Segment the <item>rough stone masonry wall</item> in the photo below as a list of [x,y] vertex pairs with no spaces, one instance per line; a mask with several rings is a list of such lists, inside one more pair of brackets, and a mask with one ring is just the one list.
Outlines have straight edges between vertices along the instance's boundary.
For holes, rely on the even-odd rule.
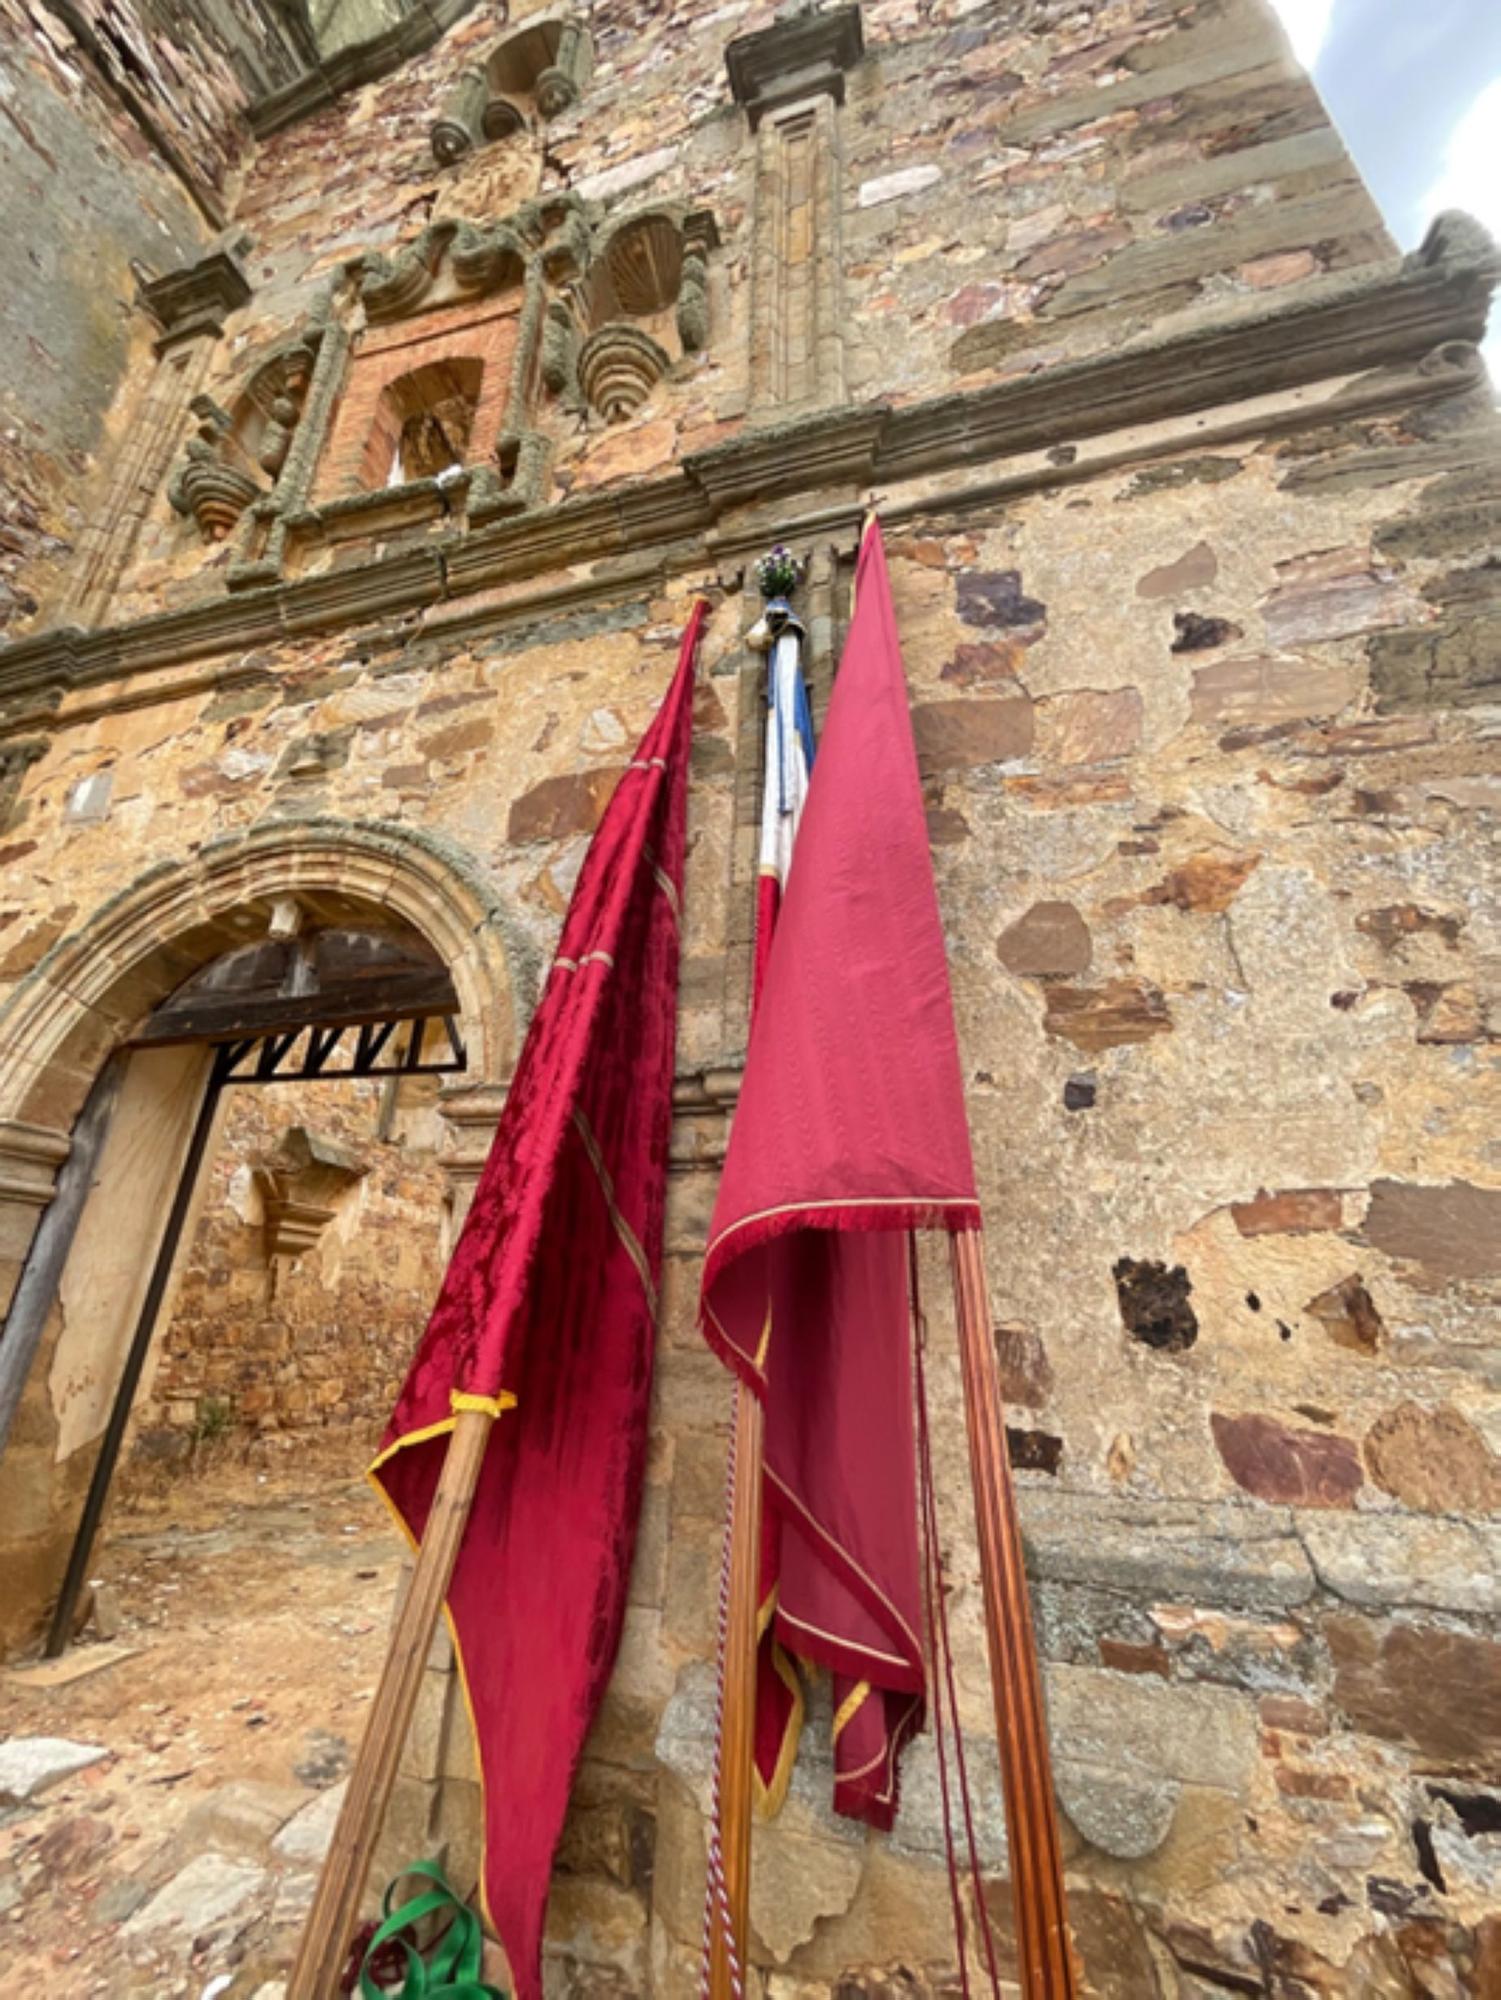
[[[436,1120],[430,1107],[394,1112],[389,1133],[381,1137],[384,1083],[369,1082],[231,1091],[198,1224],[155,1361],[149,1392],[137,1404],[133,1451],[143,1466],[178,1466],[198,1443],[344,1433],[352,1468],[377,1441],[441,1278],[445,1187],[435,1155]],[[267,1178],[283,1165],[288,1132],[305,1130],[349,1154],[350,1178],[319,1198],[332,1212],[308,1247],[276,1236],[276,1195]]]
[[[778,262],[788,286],[827,296],[846,351],[841,381],[791,383],[815,403],[878,397],[898,404],[1078,359],[1371,261],[1390,247],[1383,227],[1317,97],[1260,0],[1127,0],[1083,8],[878,2],[863,9],[868,58],[850,73],[839,138],[809,171],[832,175],[846,209],[835,229],[817,208],[815,186]],[[786,293],[756,293],[756,215],[787,199],[788,166],[762,169],[722,79],[724,40],[768,25],[767,6],[720,8],[706,33],[683,0],[673,6],[612,5],[589,16],[598,46],[594,71],[579,104],[547,125],[542,143],[500,142],[439,168],[428,131],[457,76],[497,39],[494,19],[477,12],[402,70],[269,139],[252,164],[236,221],[253,236],[254,301],[228,319],[204,387],[226,407],[278,340],[289,338],[346,259],[391,248],[431,221],[504,218],[539,193],[569,189],[615,213],[665,200],[712,208],[725,242],[710,263],[709,343],[628,427],[551,405],[539,420],[554,450],[548,498],[584,493],[735,438],[759,414],[753,339],[765,345]],[[221,593],[233,550],[204,551],[194,525],[174,512],[159,493],[115,602],[115,616],[137,616]],[[441,536],[442,526],[384,538],[386,548]],[[364,550],[316,553],[310,569],[358,559]]]
[[[1396,374],[1148,422],[1137,411],[1075,432],[1061,365],[1125,338],[1305,300],[1383,247],[1308,89],[1257,7],[870,6],[870,55],[848,78],[838,162],[849,389],[920,397],[1017,373],[1059,433],[1032,451],[882,481],[973,1118],[992,1288],[1065,1819],[1072,1909],[1089,1992],[1121,1999],[1491,1993],[1501,1984],[1501,1388],[1495,1370],[1497,438],[1489,397],[1458,350]],[[742,1037],[752,873],[756,668],[741,646],[744,559],[802,513],[816,679],[826,689],[865,484],[832,468],[760,503],[742,488],[710,536],[553,566],[540,604],[522,578],[344,628],[165,655],[151,675],[57,689],[6,831],[5,977],[24,1006],[52,949],[160,859],[275,823],[381,821],[440,843],[492,890],[524,1019],[592,826],[669,670],[695,586],[716,598],[700,695],[691,814],[677,1136],[652,1451],[623,1651],[586,1757],[553,1890],[551,1976],[560,1995],[695,1992],[727,1390],[692,1325],[697,1273]],[[690,36],[684,8],[600,11],[600,67],[542,152],[497,147],[439,175],[426,123],[482,32],[473,20],[388,80],[276,137],[251,184],[261,292],[226,333],[222,380],[294,323],[318,275],[370,243],[393,244],[434,213],[497,213],[564,171],[623,202],[660,191],[716,207],[723,236],[702,358],[662,385],[631,425],[556,416],[556,494],[657,477],[711,434],[767,423],[750,359],[779,322],[754,280],[755,145],[721,78],[722,40],[770,11],[720,13]],[[909,1759],[905,1806],[889,1842],[831,1820],[825,1719],[780,1822],[757,1839],[755,1983],[768,2000],[957,1992],[930,1740]],[[937,1450],[963,1703],[978,1787],[988,1896],[1006,1933],[1005,1874],[953,1349],[936,1258],[924,1274],[934,1323]],[[473,1866],[473,1755],[440,1647],[407,1752],[391,1854],[446,1842]],[[142,559],[114,614],[145,615],[223,580],[159,504]]]
[[0,201],[8,221],[0,241],[0,288],[7,305],[0,322],[0,631],[22,629],[51,595],[102,488],[89,482],[116,447],[150,367],[151,327],[136,306],[137,280],[192,262],[228,219],[246,133],[242,116],[248,97],[294,75],[299,61],[283,20],[259,0],[221,0],[207,7],[181,6],[174,0],[87,0],[55,10],[28,0],[0,0],[5,87],[0,125]]

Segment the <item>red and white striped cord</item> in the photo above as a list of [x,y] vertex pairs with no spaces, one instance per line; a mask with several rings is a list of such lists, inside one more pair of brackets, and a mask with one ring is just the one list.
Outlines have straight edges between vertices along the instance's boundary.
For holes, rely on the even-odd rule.
[[718,1597],[717,1674],[711,1798],[699,1993],[701,2000],[709,2000],[715,1915],[717,1911],[729,1972],[733,2000],[743,2000],[744,1988],[737,1941],[732,1920],[723,1862],[721,1785],[727,1644],[729,1624],[733,1518],[736,1477],[739,1398],[747,1392],[737,1380],[734,1391],[727,1456],[725,1519]]

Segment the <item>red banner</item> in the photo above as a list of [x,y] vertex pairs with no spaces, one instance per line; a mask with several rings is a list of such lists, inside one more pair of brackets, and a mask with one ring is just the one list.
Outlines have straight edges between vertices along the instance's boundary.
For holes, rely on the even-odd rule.
[[[895,1815],[899,1748],[923,1716],[923,1670],[905,1231],[929,1226],[958,1231],[980,1226],[944,948],[898,639],[879,528],[873,525],[861,547],[854,615],[821,741],[751,1033],[747,1064],[711,1229],[702,1290],[705,1338],[765,1403],[765,1506],[771,1521],[773,1589],[765,1610],[784,1649],[834,1674],[836,1807],[884,1828]],[[786,1774],[795,1733],[785,1728],[789,1693],[768,1675],[764,1648],[756,1749],[762,1782],[774,1797]]]
[[674,1066],[681,896],[695,653],[705,607],[697,606],[684,636],[675,680],[608,806],[586,858],[474,1201],[372,1473],[414,1540],[422,1536],[456,1409],[505,1411],[495,1426],[446,1606],[475,1733],[485,1792],[484,1908],[506,1947],[519,2000],[541,2000],[540,1948],[550,1871],[582,1745],[613,1666],[625,1609],[646,1453]]

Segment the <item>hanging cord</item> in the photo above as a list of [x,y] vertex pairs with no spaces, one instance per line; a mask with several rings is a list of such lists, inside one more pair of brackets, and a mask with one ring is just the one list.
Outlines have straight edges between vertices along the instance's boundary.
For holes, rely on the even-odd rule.
[[1000,2000],[1002,1991],[992,1927],[984,1892],[948,1622],[932,1462],[930,1418],[926,1379],[927,1321],[921,1302],[915,1235],[908,1233],[909,1273],[915,1340],[920,1502],[929,1611],[930,1650],[933,1661],[935,1731],[944,1822],[945,1847],[955,1908],[961,1990],[968,2000],[967,1952],[953,1840],[943,1721],[945,1689],[954,1742],[954,1757],[978,1922],[993,1996]]
[[748,1392],[737,1379],[734,1390],[726,1466],[725,1521],[719,1583],[717,1619],[717,1672],[711,1797],[700,1972],[699,2000],[709,2000],[714,1923],[718,1914],[734,2000],[743,2000],[743,1981],[737,1940],[732,1922],[723,1862],[721,1781],[732,1552],[733,1505],[736,1481],[739,1398]]

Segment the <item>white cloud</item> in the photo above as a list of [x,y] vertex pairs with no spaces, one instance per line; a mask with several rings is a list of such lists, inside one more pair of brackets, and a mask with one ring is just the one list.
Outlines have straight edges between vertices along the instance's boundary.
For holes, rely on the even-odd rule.
[[[1444,209],[1462,209],[1477,219],[1501,242],[1501,77],[1497,77],[1478,95],[1450,137],[1442,171],[1424,198],[1422,210],[1425,225]],[[1490,335],[1483,348],[1493,387],[1501,398],[1501,311],[1493,307]]]
[[1272,0],[1296,57],[1306,70],[1312,71],[1326,41],[1335,0]]
[[1496,236],[1501,239],[1501,76],[1482,90],[1451,135],[1441,173],[1422,203],[1426,221],[1447,208],[1461,208],[1477,218]]

